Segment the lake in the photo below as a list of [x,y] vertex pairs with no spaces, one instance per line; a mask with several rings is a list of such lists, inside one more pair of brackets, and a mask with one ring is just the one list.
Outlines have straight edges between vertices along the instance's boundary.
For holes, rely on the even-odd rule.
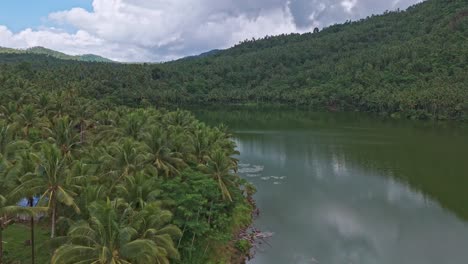
[[336,264],[415,264],[468,263],[468,127],[464,124],[385,119],[357,113],[321,113],[298,110],[248,108],[201,111],[194,111],[197,117],[212,125],[223,123],[229,126],[233,132],[240,152],[239,173],[258,188],[255,198],[261,214],[254,224],[258,229],[275,233],[267,242],[259,247],[251,264],[294,264],[313,263]]

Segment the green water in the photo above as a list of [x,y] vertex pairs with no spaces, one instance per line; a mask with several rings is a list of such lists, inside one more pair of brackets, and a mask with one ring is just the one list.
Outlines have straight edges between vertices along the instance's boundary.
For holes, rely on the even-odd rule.
[[278,264],[313,263],[336,264],[417,264],[468,263],[468,128],[460,124],[386,120],[361,114],[336,114],[289,110],[232,110],[195,111],[196,116],[210,124],[226,123],[233,131],[240,153],[240,174],[256,185],[258,192],[255,197],[262,214],[255,222],[255,226],[265,231],[273,232],[274,236],[258,249],[252,264]]

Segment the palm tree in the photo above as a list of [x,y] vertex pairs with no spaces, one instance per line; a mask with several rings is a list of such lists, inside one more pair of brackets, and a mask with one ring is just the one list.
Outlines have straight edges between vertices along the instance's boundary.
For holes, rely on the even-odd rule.
[[79,133],[75,129],[75,122],[67,116],[62,116],[54,118],[51,122],[51,128],[45,128],[49,135],[49,139],[53,142],[58,146],[59,146],[63,155],[71,159],[71,152],[74,147],[79,143]]
[[192,136],[191,138],[192,144],[194,148],[194,156],[195,156],[198,163],[203,163],[203,162],[209,154],[212,146],[210,141],[209,138],[209,133],[210,132],[205,129],[198,128],[198,129],[194,131]]
[[104,111],[97,112],[94,116],[94,120],[101,126],[110,126],[115,127],[119,121],[120,120],[120,116],[117,112],[109,110],[102,110]]
[[48,116],[48,112],[51,106],[51,97],[50,95],[45,93],[40,93],[36,98],[36,103],[38,107],[38,109],[37,109],[40,115],[46,117]]
[[149,117],[144,111],[140,110],[128,113],[128,109],[120,109],[122,110],[117,112],[109,111],[102,111],[96,115],[97,121],[99,125],[99,129],[100,133],[96,140],[98,143],[104,139],[116,139],[124,137],[129,137],[135,140],[138,140],[143,132]]
[[28,145],[28,141],[19,140],[15,140],[14,136],[14,132],[11,126],[7,125],[0,125],[0,168],[9,166],[13,163],[19,151],[26,149]]
[[[19,162],[14,165],[7,175],[9,180],[14,183],[14,186],[21,186],[21,178],[27,176],[25,175],[31,176],[35,175],[36,165],[34,161],[32,156],[32,152],[28,151],[24,151],[18,155]],[[38,193],[34,193],[31,189],[22,189],[22,193],[17,192],[17,189],[12,189],[14,190],[10,193],[10,197],[14,197],[14,199],[21,199],[25,197],[27,198],[29,207],[32,208],[34,207],[34,196],[38,195]],[[34,238],[35,230],[35,224],[34,215],[30,215],[31,243],[33,264],[35,257],[35,236]]]
[[51,237],[53,238],[55,234],[57,215],[57,206],[59,203],[71,207],[79,214],[80,210],[75,202],[74,197],[77,193],[73,192],[81,187],[77,183],[82,177],[70,173],[70,166],[69,162],[56,145],[44,143],[41,147],[41,151],[37,154],[32,154],[37,166],[34,174],[26,174],[20,179],[21,183],[14,191],[16,193],[25,193],[29,192],[41,194],[39,204],[47,204],[51,211]]
[[116,142],[105,149],[101,160],[103,164],[103,170],[105,171],[105,175],[110,177],[111,184],[108,190],[109,194],[114,190],[115,186],[123,181],[127,177],[133,175],[140,170],[144,168],[147,159],[145,150],[142,144],[129,138],[126,138],[119,142]]
[[172,150],[167,136],[160,128],[153,127],[149,132],[145,133],[142,137],[147,149],[146,151],[150,154],[148,158],[155,167],[157,168],[158,172],[162,172],[166,177],[175,175],[179,173],[179,169],[187,166],[185,162],[180,158],[181,154]]
[[14,140],[14,134],[10,126],[2,126],[0,123],[0,189],[3,191],[10,188],[15,186],[12,181],[12,179],[10,176],[10,172],[13,168],[20,153],[27,148],[28,144],[29,145],[27,141],[19,140]]
[[88,128],[89,128],[91,124],[90,119],[92,115],[93,111],[92,110],[93,105],[88,101],[90,100],[79,100],[79,103],[76,104],[74,108],[74,115],[78,121],[79,129],[79,143],[82,144],[85,142],[86,138],[86,132]]
[[28,139],[29,135],[29,131],[37,121],[36,111],[34,107],[31,105],[27,105],[25,106],[24,106],[21,112],[18,116],[19,122],[23,128],[23,130],[24,138]]
[[7,122],[9,124],[13,123],[17,114],[18,110],[18,104],[15,102],[17,101],[11,101],[7,104],[1,105],[0,108],[0,112],[3,114],[4,118]]
[[[3,231],[7,226],[13,222],[15,217],[19,215],[28,215],[32,217],[40,213],[46,212],[49,209],[45,207],[36,207],[32,208],[24,207],[13,205],[7,205],[10,204],[4,196],[0,195],[0,263],[3,263]],[[32,263],[34,263],[34,246],[32,249]]]
[[60,239],[66,243],[55,250],[52,259],[52,263],[61,264],[75,263],[118,264],[160,263],[163,264],[169,263],[167,259],[168,255],[167,251],[162,251],[160,246],[150,238],[145,238],[143,234],[148,234],[152,232],[151,230],[145,230],[142,224],[139,229],[135,226],[135,222],[130,221],[135,213],[131,208],[115,200],[113,201],[107,200],[107,202],[99,201],[94,202],[89,206],[90,217],[88,221],[80,221],[74,224],[69,230],[66,237]]
[[183,129],[187,129],[193,125],[194,123],[194,119],[190,112],[181,110],[177,110],[169,113],[165,115],[165,117],[163,121],[170,127],[174,127],[174,126],[178,127],[182,127]]
[[89,212],[85,209],[88,208],[94,201],[101,200],[102,200],[106,198],[107,191],[105,187],[105,186],[89,182],[87,186],[83,187],[80,191],[80,195],[77,197],[76,201],[79,207],[79,208],[83,208],[83,209],[80,214],[80,218],[85,219],[89,218]]
[[240,153],[236,148],[236,144],[232,139],[233,135],[229,132],[228,127],[222,124],[218,127],[214,128],[214,131],[212,139],[216,144],[217,145],[226,153],[226,155],[230,157],[235,166],[234,171],[237,172],[237,166],[239,161],[238,159],[233,157],[233,155],[239,155]]
[[80,139],[80,144],[83,144],[85,141],[86,135],[86,131],[89,125],[90,125],[88,121],[89,116],[87,116],[85,112],[79,112],[81,113],[79,119],[80,133],[79,131]]
[[143,172],[140,172],[136,174],[137,175],[126,177],[126,181],[116,186],[117,197],[122,198],[127,201],[129,201],[130,206],[136,209],[141,209],[149,202],[155,201],[160,194],[159,185],[157,178],[149,176]]
[[210,175],[217,181],[220,190],[223,198],[225,200],[227,199],[232,202],[232,197],[228,188],[228,186],[233,185],[233,181],[234,177],[230,172],[235,170],[236,166],[235,162],[221,150],[217,148],[211,155],[206,158],[206,164],[202,164],[198,166],[201,171]]
[[122,130],[124,136],[132,137],[134,140],[138,139],[141,133],[146,122],[147,117],[144,113],[144,112],[139,111],[135,111],[125,116],[122,120],[123,121],[121,125],[123,132]]
[[178,259],[180,256],[174,244],[174,240],[180,238],[182,234],[181,230],[176,226],[172,224],[169,224],[172,219],[172,213],[167,210],[162,210],[160,202],[152,202],[146,204],[140,212],[138,212],[135,218],[137,229],[142,239],[150,239],[156,244],[156,248],[159,253],[157,257],[156,263],[169,263],[169,259]]

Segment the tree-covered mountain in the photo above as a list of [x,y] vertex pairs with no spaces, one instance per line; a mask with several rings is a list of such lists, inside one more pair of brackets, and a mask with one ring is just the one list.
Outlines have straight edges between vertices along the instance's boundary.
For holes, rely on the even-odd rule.
[[219,53],[223,51],[224,50],[218,49],[214,49],[212,50],[198,54],[198,55],[187,56],[180,59],[178,60],[184,60],[200,58],[205,57],[212,56]]
[[430,0],[403,11],[390,12],[358,21],[328,27],[318,33],[292,34],[247,41],[210,57],[193,60],[172,62],[159,66],[156,76],[160,86],[179,87],[180,91],[189,96],[186,100],[199,102],[272,102],[346,110],[356,110],[406,115],[418,118],[457,118],[466,115],[468,106],[468,81],[466,73],[468,69],[468,2]]
[[22,55],[8,54],[0,55],[3,75],[27,77],[25,82],[45,88],[56,87],[78,89],[83,95],[95,98],[104,98],[122,104],[135,106],[144,103],[157,105],[218,104],[281,104],[333,110],[374,112],[388,115],[424,119],[466,119],[468,115],[468,25],[468,4],[463,0],[429,0],[403,11],[399,10],[369,17],[358,21],[330,26],[317,33],[290,34],[245,41],[229,49],[218,51],[213,54],[158,64],[102,64],[66,61],[60,61],[31,54]]
[[72,56],[74,55],[68,55],[64,53],[53,50],[38,46],[26,49],[16,49],[0,47],[0,53],[26,54],[41,54],[64,60],[73,60],[91,62],[114,62],[111,60],[97,55],[91,54],[78,55]]

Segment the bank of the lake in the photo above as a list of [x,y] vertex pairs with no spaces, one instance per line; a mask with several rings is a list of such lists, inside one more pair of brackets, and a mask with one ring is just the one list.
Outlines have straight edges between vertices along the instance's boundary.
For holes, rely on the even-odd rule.
[[468,244],[468,195],[465,187],[468,180],[468,127],[462,123],[396,120],[355,113],[320,113],[297,110],[240,108],[203,111],[195,111],[196,117],[210,124],[225,123],[234,133],[240,155],[240,166],[239,173],[257,187],[255,198],[261,214],[255,225],[264,231],[270,231],[275,234],[268,242],[271,246],[265,245],[258,249],[252,264],[279,263],[407,263],[415,264],[464,263],[468,257],[464,245]]

